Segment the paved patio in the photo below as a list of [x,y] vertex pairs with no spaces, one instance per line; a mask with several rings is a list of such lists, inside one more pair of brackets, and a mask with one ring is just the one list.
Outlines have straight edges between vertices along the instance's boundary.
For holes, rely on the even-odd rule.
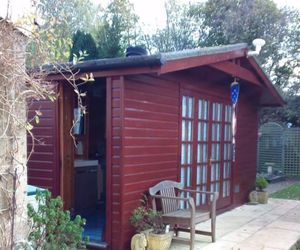
[[[293,247],[300,238],[300,201],[276,199],[269,199],[269,203],[264,205],[244,205],[225,213],[217,216],[217,239],[215,243],[211,243],[211,237],[196,235],[196,249],[211,250],[229,249],[232,250],[280,250],[297,249]],[[181,250],[190,249],[187,245],[173,243],[170,250]],[[209,229],[210,225],[209,221],[196,226],[199,229]],[[180,236],[189,237],[189,235],[185,233],[181,233]]]

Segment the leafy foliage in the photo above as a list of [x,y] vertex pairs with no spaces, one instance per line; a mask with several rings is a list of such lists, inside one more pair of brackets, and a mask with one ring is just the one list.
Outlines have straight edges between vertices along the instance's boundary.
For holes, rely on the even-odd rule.
[[259,191],[263,191],[268,185],[268,183],[266,179],[262,176],[257,176],[256,179],[255,186],[257,187]]
[[190,15],[189,10],[189,6],[185,4],[179,5],[178,0],[168,0],[165,5],[166,14],[167,18],[165,27],[161,29],[157,29],[156,33],[151,36],[150,41],[150,45],[154,47],[157,50],[163,52],[181,50],[196,47],[196,39],[197,24],[194,18]]
[[32,222],[32,230],[29,236],[29,241],[34,243],[37,249],[45,249],[49,250],[60,249],[85,249],[85,244],[82,238],[83,227],[85,224],[85,219],[83,219],[77,215],[74,220],[71,220],[70,211],[63,211],[63,203],[60,197],[55,198],[51,198],[51,194],[49,191],[43,192],[39,191],[36,195],[36,199],[38,203],[38,207],[36,211],[31,204],[28,204],[28,215]]
[[29,54],[28,65],[35,65],[47,62],[57,62],[67,61],[69,58],[69,51],[72,44],[72,36],[78,30],[83,30],[86,32],[93,30],[97,17],[97,11],[100,9],[92,4],[91,0],[66,0],[62,1],[58,0],[40,0],[36,2],[35,10],[36,8],[36,13],[33,18],[35,19],[36,25],[34,32],[34,35],[40,37],[42,44],[47,53],[40,55],[40,51],[37,51],[38,45],[35,43],[30,43],[28,47]]
[[80,51],[85,53],[84,54],[82,60],[87,60],[96,59],[98,56],[98,52],[95,41],[91,35],[91,34],[83,32],[79,30],[73,35],[72,42],[72,47],[70,50],[70,54],[69,61],[73,61],[74,56],[75,54],[78,59],[80,56]]
[[100,24],[96,36],[99,50],[99,54],[101,58],[109,58],[123,56],[126,48],[130,45],[135,45],[138,35],[137,28],[138,16],[134,12],[133,5],[127,0],[113,0],[108,6],[106,10],[100,20]]
[[165,225],[163,224],[162,217],[162,213],[151,208],[150,207],[147,203],[148,203],[146,198],[144,197],[145,198],[141,200],[141,205],[133,210],[129,219],[130,224],[135,228],[138,233],[147,230],[151,229],[153,233],[160,234],[165,233]]
[[[217,1],[209,0],[205,3],[191,5],[190,14],[197,19],[200,25],[199,44],[201,47],[243,42],[250,44],[256,38],[262,38],[267,41],[260,54],[257,58],[261,63],[264,69],[276,86],[283,91],[288,103],[292,96],[298,93],[300,76],[299,73],[299,61],[296,60],[294,55],[299,50],[300,36],[300,11],[286,8],[278,8],[273,0],[219,0]],[[273,116],[277,113],[282,113],[281,109],[269,109],[268,112],[262,112],[262,120],[268,121],[275,118],[278,121],[282,120],[284,116]],[[284,112],[291,113],[288,106]],[[272,114],[271,118],[268,114]]]

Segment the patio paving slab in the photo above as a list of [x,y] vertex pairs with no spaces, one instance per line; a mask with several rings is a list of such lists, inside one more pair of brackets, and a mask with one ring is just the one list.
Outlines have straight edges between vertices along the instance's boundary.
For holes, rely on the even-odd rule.
[[[217,216],[217,232],[216,230],[217,239],[215,243],[211,243],[211,237],[196,235],[196,240],[195,249],[212,250],[220,250],[218,249],[230,250],[287,250],[292,248],[300,238],[300,201],[276,199],[270,198],[268,204],[250,205],[246,204]],[[189,249],[189,246],[184,244],[173,243],[170,250],[185,250]],[[210,230],[210,221],[197,225],[197,229],[206,230]],[[181,237],[189,238],[189,233],[180,233]]]

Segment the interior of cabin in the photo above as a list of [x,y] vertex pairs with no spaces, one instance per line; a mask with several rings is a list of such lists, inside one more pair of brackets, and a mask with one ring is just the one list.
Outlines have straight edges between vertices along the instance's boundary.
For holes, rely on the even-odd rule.
[[[63,186],[65,190],[68,185],[71,193],[69,202],[69,206],[73,216],[79,215],[86,220],[86,224],[84,228],[84,237],[89,237],[89,242],[98,244],[104,241],[105,213],[105,189],[106,159],[106,80],[101,78],[89,83],[79,86],[80,93],[86,93],[86,95],[82,100],[87,111],[86,115],[82,116],[77,100],[77,96],[73,93],[72,101],[68,103],[68,99],[65,99],[64,105],[69,107],[70,119],[75,122],[72,131],[73,136],[73,151],[71,155],[73,169],[70,171],[71,175],[65,174]],[[63,130],[68,130],[67,126],[64,126]],[[72,107],[70,110],[70,103]],[[74,147],[75,140],[76,147]],[[67,197],[66,193],[64,196]]]

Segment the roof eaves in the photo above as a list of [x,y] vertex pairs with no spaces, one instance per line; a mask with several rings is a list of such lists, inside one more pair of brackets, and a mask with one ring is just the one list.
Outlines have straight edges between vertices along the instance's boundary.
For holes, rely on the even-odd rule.
[[268,76],[268,75],[262,67],[256,57],[251,57],[250,56],[249,61],[256,69],[259,75],[262,79],[265,84],[265,86],[270,92],[278,102],[279,105],[282,106],[286,103],[281,95],[277,90]]
[[58,71],[62,71],[62,72],[70,70],[84,72],[96,70],[111,70],[127,68],[136,67],[152,67],[162,65],[161,56],[159,55],[151,55],[149,56],[135,56],[129,57],[111,58],[99,59],[84,61],[78,63],[74,66],[70,61],[69,63],[55,64],[50,64],[42,66],[44,71],[45,69],[48,73],[53,74],[58,73]]
[[220,53],[232,52],[233,51],[247,49],[248,47],[247,43],[237,43],[239,44],[225,45],[212,47],[208,47],[193,49],[187,49],[180,51],[171,52],[161,53],[161,59],[163,63],[164,64],[168,62],[169,61],[183,59],[187,58],[203,56],[219,54]]

